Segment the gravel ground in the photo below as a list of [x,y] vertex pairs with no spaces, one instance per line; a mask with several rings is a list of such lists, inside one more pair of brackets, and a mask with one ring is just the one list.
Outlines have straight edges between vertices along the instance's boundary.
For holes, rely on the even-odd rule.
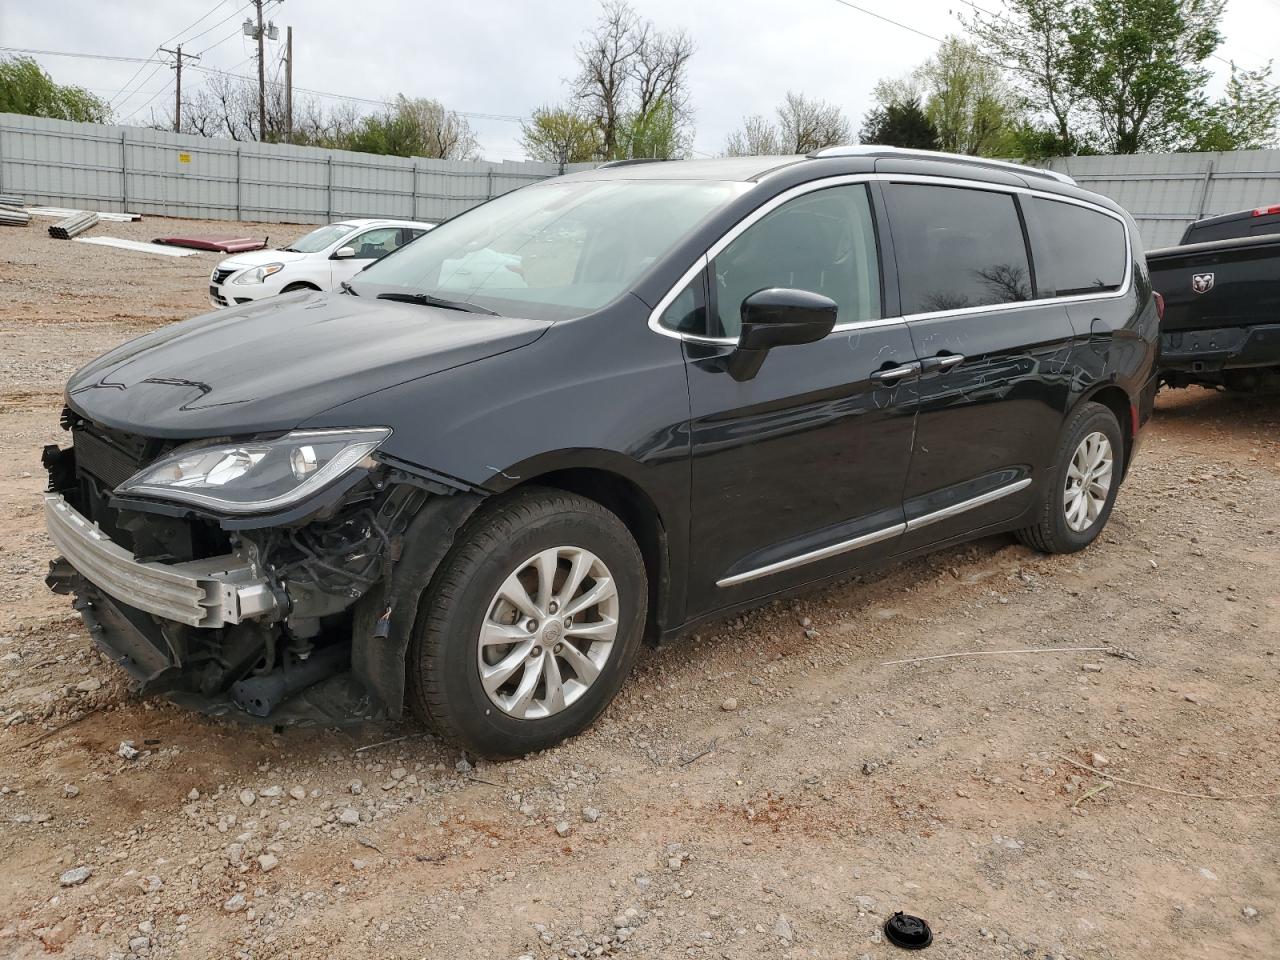
[[[0,956],[414,958],[688,957],[883,958],[896,953],[878,931],[895,909],[927,917],[937,936],[927,955],[952,958],[1278,957],[1280,704],[1280,405],[1194,390],[1166,394],[1104,537],[1083,555],[1044,558],[1002,538],[988,539],[712,625],[684,642],[644,653],[622,696],[590,732],[554,750],[515,762],[472,765],[412,724],[336,733],[242,728],[127,695],[119,672],[97,655],[66,600],[46,594],[40,578],[52,552],[39,520],[40,446],[58,440],[59,388],[76,366],[123,339],[201,310],[214,253],[173,260],[48,239],[41,229],[0,229]],[[95,233],[143,239],[177,228],[222,232],[237,225],[152,220],[100,226]],[[284,241],[303,228],[243,225]],[[989,653],[906,664],[888,661],[973,652]],[[1001,655],[995,651],[1045,647],[1055,652]]]

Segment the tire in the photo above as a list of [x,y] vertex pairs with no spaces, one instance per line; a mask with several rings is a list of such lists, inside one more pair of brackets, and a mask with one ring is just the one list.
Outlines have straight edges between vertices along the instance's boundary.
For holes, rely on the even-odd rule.
[[[598,503],[577,495],[544,488],[532,488],[482,507],[463,530],[423,595],[407,655],[408,684],[412,708],[448,740],[485,757],[512,757],[547,748],[587,728],[616,696],[639,653],[647,614],[648,589],[643,557],[624,523]],[[590,594],[606,596],[611,584],[616,595],[563,620],[561,615]],[[482,668],[498,678],[510,663],[514,672],[491,694],[482,682]],[[519,594],[509,583],[517,578],[538,620],[506,598]],[[550,592],[543,596],[539,587],[545,570],[552,569]],[[579,570],[581,586],[566,597],[567,581]],[[543,567],[533,561],[555,552],[556,564]],[[563,681],[560,698],[555,698],[551,676]],[[609,618],[617,624],[611,640],[605,643]],[[512,638],[481,645],[482,629],[487,639]]]
[[[1106,407],[1095,402],[1084,402],[1069,418],[1054,456],[1053,467],[1046,473],[1034,524],[1018,531],[1017,536],[1022,543],[1043,553],[1072,553],[1088,547],[1104,528],[1112,510],[1124,469],[1124,451],[1123,434],[1114,414]],[[1085,439],[1105,436],[1111,459],[1105,497],[1091,496],[1089,510],[1072,515],[1068,491],[1069,475],[1074,485],[1079,486],[1072,473],[1072,465],[1078,453],[1087,460],[1088,451],[1082,449]],[[1097,493],[1099,487],[1091,485],[1090,489]],[[1093,449],[1100,449],[1095,439]]]

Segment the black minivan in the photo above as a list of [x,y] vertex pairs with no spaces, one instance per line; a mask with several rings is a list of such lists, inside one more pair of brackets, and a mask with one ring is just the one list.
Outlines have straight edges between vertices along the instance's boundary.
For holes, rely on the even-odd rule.
[[992,161],[866,146],[831,148],[804,156],[613,164],[529,186],[468,211],[363,271],[341,292],[287,295],[185,321],[124,344],[76,373],[65,392],[69,448],[46,447],[48,529],[59,551],[48,583],[71,594],[99,646],[132,676],[136,687],[214,714],[321,725],[419,714],[450,739],[486,755],[514,755],[549,746],[591,724],[619,690],[641,646],[764,600],[970,538],[1010,531],[1042,552],[1079,551],[1103,529],[1153,403],[1159,324],[1136,228],[1122,209],[1057,174]]

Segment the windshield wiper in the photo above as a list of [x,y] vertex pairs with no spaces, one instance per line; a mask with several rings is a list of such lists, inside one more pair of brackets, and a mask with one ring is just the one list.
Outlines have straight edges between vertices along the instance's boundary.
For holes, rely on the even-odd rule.
[[403,302],[492,316],[500,316],[496,312],[469,302],[451,300],[434,296],[426,293],[403,293],[391,292],[378,294],[376,299],[385,299],[399,302]]
[[343,293],[353,296],[359,296],[359,295],[348,281],[341,281],[339,285]]

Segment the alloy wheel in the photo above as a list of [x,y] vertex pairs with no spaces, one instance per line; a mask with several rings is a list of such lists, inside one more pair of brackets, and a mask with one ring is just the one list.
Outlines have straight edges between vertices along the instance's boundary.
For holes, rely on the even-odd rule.
[[510,717],[527,720],[542,719],[563,711],[583,696],[599,676],[613,650],[618,627],[619,599],[615,581],[603,560],[586,550],[572,545],[546,549],[527,559],[508,575],[491,600],[478,639],[477,655],[481,683],[490,701]]
[[1114,453],[1110,441],[1104,433],[1096,431],[1085,436],[1078,445],[1067,469],[1064,493],[1064,508],[1067,525],[1074,532],[1081,533],[1089,529],[1097,520],[1106,505],[1113,479]]

